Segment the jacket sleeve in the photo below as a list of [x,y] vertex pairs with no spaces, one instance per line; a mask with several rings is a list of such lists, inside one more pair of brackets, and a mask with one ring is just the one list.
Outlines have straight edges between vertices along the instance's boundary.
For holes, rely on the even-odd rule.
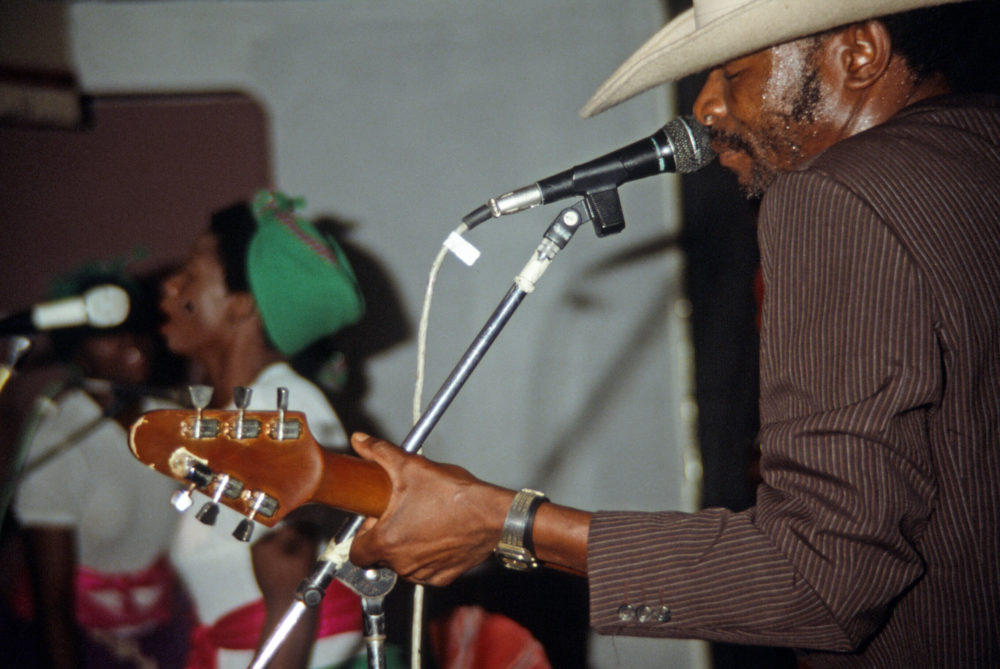
[[899,241],[865,202],[840,183],[815,169],[783,176],[769,191],[763,203],[759,231],[765,290],[761,343],[761,484],[755,507],[740,514],[714,508],[695,513],[597,513],[592,522],[588,550],[592,625],[602,633],[679,637],[843,651],[855,649],[885,622],[893,602],[923,575],[919,548],[921,533],[933,506],[936,491],[925,427],[926,416],[939,404],[942,384],[934,301],[919,271]]

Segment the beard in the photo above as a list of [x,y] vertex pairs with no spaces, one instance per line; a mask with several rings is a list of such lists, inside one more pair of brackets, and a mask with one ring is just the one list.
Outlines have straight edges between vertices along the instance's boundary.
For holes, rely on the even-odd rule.
[[796,162],[802,157],[801,145],[789,137],[787,132],[781,131],[788,126],[781,124],[780,128],[763,128],[754,132],[725,132],[712,130],[711,135],[713,145],[717,145],[720,151],[730,150],[745,154],[750,160],[750,168],[747,180],[740,180],[739,186],[743,194],[749,199],[759,199],[778,176],[789,169],[768,158],[769,156],[788,155]]

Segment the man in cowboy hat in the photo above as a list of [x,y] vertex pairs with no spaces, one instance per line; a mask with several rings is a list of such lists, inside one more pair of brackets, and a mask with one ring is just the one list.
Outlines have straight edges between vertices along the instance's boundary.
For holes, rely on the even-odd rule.
[[[669,23],[622,65],[584,107],[589,116],[661,83],[710,69],[693,111],[712,130],[714,148],[750,194],[763,194],[758,228],[765,285],[761,339],[761,477],[756,506],[742,513],[710,508],[696,513],[586,512],[549,503],[539,492],[508,490],[484,483],[460,468],[439,465],[362,434],[352,440],[359,454],[384,466],[393,482],[393,497],[381,519],[369,519],[353,543],[352,558],[358,564],[385,563],[410,580],[444,585],[494,552],[510,567],[529,569],[541,562],[588,576],[592,625],[602,633],[678,637],[799,648],[810,667],[1000,667],[1000,136],[1000,98],[950,95],[946,66],[929,49],[961,7],[936,0],[696,0],[693,9]],[[961,41],[937,50],[946,57]]]

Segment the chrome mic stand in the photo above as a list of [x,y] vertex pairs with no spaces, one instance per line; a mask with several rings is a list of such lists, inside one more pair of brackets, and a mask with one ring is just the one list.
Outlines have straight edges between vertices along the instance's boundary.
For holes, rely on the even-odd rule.
[[[423,413],[400,444],[406,452],[416,453],[524,298],[531,292],[556,255],[569,241],[583,223],[592,221],[599,237],[611,230],[604,218],[620,220],[613,231],[617,232],[624,227],[620,207],[610,207],[615,211],[608,211],[605,199],[587,195],[584,200],[562,210],[545,232],[541,241],[507,293]],[[321,555],[311,575],[302,581],[296,592],[296,598],[255,658],[249,669],[264,669],[299,619],[310,608],[318,605],[333,578],[337,578],[362,597],[365,636],[369,669],[385,669],[384,641],[385,637],[384,598],[395,585],[396,575],[388,569],[359,569],[349,562],[350,543],[364,521],[364,516],[355,516]],[[608,196],[607,190],[599,195]]]
[[6,362],[0,365],[0,392],[2,392],[7,383],[12,376],[16,365],[31,347],[31,340],[22,336],[14,336],[8,341],[6,354],[7,358]]
[[[17,445],[11,462],[8,466],[8,471],[0,472],[0,527],[2,527],[6,516],[8,507],[16,485],[16,478],[20,470],[26,451],[27,441],[23,435]],[[7,341],[5,354],[7,359],[0,365],[0,392],[2,392],[13,375],[17,364],[31,348],[32,343],[30,339],[22,336],[13,336]]]

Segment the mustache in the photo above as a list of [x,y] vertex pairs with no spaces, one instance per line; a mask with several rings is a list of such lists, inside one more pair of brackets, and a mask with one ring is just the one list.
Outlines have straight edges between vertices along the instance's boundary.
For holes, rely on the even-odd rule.
[[746,154],[751,158],[756,158],[756,151],[750,142],[743,136],[738,134],[710,128],[710,136],[712,144],[724,150],[738,151]]

